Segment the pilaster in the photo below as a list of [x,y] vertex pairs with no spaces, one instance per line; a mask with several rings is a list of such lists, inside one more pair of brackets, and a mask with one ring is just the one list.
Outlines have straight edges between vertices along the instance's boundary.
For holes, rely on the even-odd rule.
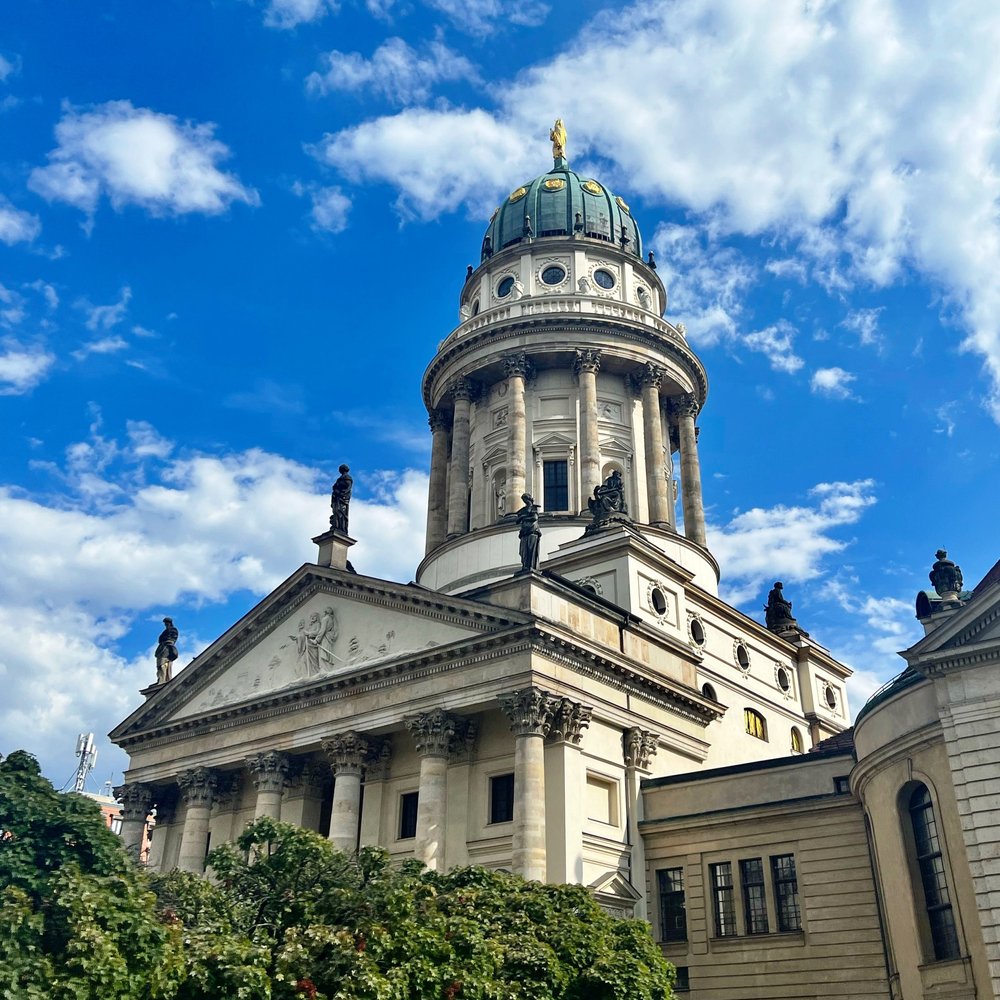
[[641,897],[635,903],[634,914],[637,919],[647,919],[648,912],[646,894],[643,888],[646,878],[646,864],[643,840],[639,825],[643,818],[643,801],[641,793],[641,779],[648,775],[651,762],[657,751],[659,738],[655,733],[638,727],[633,727],[624,731],[622,737],[625,772],[625,796],[627,815],[628,841],[631,847],[630,864],[630,882],[640,891]]
[[589,726],[594,709],[566,698],[556,699],[545,747],[546,863],[548,881],[560,883],[583,883],[583,833],[585,818],[585,770],[580,747],[585,729]]

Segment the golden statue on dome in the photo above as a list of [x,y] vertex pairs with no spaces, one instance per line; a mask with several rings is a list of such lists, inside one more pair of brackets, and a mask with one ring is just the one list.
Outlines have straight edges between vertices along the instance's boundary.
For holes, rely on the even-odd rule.
[[554,160],[565,159],[565,149],[567,138],[567,134],[562,119],[558,117],[550,133],[550,139],[552,142],[552,152]]

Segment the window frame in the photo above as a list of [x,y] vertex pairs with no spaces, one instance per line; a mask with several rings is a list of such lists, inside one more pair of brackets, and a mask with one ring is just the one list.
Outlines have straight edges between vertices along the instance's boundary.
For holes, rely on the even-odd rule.
[[[728,860],[709,863],[709,886],[711,894],[711,907],[714,935],[717,938],[740,936],[736,915],[735,894],[736,890],[733,873],[733,862]],[[724,868],[728,883],[721,881],[719,876]]]
[[[415,839],[417,830],[417,819],[419,804],[419,790],[400,791],[398,803],[397,841]],[[410,819],[412,819],[412,833],[408,833]],[[409,805],[412,801],[412,817],[411,815]]]
[[[657,896],[659,909],[659,926],[661,941],[665,943],[679,943],[688,941],[686,913],[686,901],[684,864],[656,869]],[[669,889],[665,884],[674,872],[680,883],[673,883]],[[673,916],[676,925],[672,928],[668,928],[668,921]]]
[[763,861],[761,857],[739,859],[740,888],[743,907],[744,933],[749,936],[765,935],[771,932],[768,913],[766,881]]
[[[490,826],[513,822],[514,816],[514,772],[505,772],[489,775],[487,793],[487,825]],[[509,810],[506,810],[503,818],[497,818],[497,800],[494,792],[500,781],[504,781],[505,786],[508,780],[510,788],[509,797]]]
[[745,733],[764,742],[769,742],[767,730],[767,721],[763,714],[757,710],[749,706],[745,706],[743,711],[744,717],[744,725]]
[[[794,853],[770,855],[770,865],[777,933],[802,932],[802,920],[801,905],[799,900],[797,864]],[[779,873],[779,863],[790,858],[790,872]],[[787,893],[782,890],[787,886],[791,886],[791,890]],[[786,905],[788,899],[792,901],[792,908]]]
[[[570,465],[568,457],[554,458],[542,458],[542,510],[547,513],[564,513],[571,512],[571,502]],[[564,483],[549,483],[548,469],[560,466],[564,477]],[[557,491],[565,491],[565,506],[556,506],[550,495],[550,489],[553,493]]]

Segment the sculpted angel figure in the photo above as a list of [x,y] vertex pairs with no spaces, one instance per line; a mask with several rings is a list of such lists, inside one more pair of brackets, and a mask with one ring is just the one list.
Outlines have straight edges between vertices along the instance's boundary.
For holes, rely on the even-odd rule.
[[333,653],[333,646],[339,634],[336,618],[333,608],[329,606],[324,609],[320,621],[320,629],[317,639],[319,655],[325,666],[331,666],[336,662],[340,662],[340,658]]
[[567,138],[567,134],[562,119],[558,118],[555,122],[550,134],[550,139],[552,142],[553,159],[560,159],[565,158],[565,150]]

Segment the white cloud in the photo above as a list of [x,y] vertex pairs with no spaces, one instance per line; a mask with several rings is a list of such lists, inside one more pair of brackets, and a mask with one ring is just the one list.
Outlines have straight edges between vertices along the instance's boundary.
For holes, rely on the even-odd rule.
[[25,394],[42,381],[55,361],[55,356],[39,345],[26,345],[10,337],[0,339],[0,396]]
[[858,335],[860,344],[867,346],[882,346],[883,338],[878,329],[879,319],[883,307],[867,308],[851,311],[841,323],[840,325]]
[[50,311],[58,308],[60,300],[57,292],[54,286],[40,279],[38,279],[23,286],[41,294],[44,298],[47,306]]
[[428,6],[446,15],[458,29],[476,36],[484,36],[494,30],[499,22],[507,21],[524,26],[537,26],[544,21],[549,11],[549,5],[538,0],[468,0],[423,0]]
[[818,368],[813,374],[810,381],[812,393],[838,399],[854,398],[849,385],[856,380],[856,376],[840,367]]
[[347,228],[350,209],[352,202],[339,186],[324,187],[297,183],[293,186],[293,190],[298,196],[308,194],[311,200],[310,218],[314,229],[338,234]]
[[333,91],[349,91],[370,90],[398,104],[409,104],[427,100],[436,84],[461,80],[478,82],[479,76],[471,61],[438,41],[431,41],[420,53],[401,38],[393,37],[381,44],[367,60],[358,52],[346,53],[334,50],[321,56],[325,71],[311,73],[306,82],[307,88],[313,93],[327,94]]
[[737,513],[725,526],[709,527],[709,546],[719,561],[726,586],[726,599],[735,604],[748,600],[775,579],[803,581],[821,576],[824,558],[842,551],[850,543],[834,534],[840,529],[858,522],[865,509],[876,502],[873,480],[819,484],[810,491],[811,504],[788,506],[781,504],[771,508],[757,508]]
[[13,75],[19,69],[19,62],[15,60],[11,60],[0,54],[0,82],[5,82],[9,76]]
[[321,19],[329,13],[338,11],[339,5],[333,0],[270,0],[265,13],[265,25],[280,29],[291,29],[303,23],[310,23]]
[[19,242],[31,242],[36,238],[41,230],[41,224],[38,217],[26,211],[17,208],[12,204],[4,196],[0,195],[0,241],[9,246]]
[[993,69],[1000,44],[1000,7],[967,1],[938,17],[902,0],[873,0],[867,3],[775,3],[771,0],[675,0],[610,10],[582,28],[557,57],[524,71],[514,82],[495,88],[496,113],[443,107],[416,117],[410,110],[326,137],[324,158],[351,177],[396,184],[402,204],[412,215],[428,219],[463,204],[478,212],[482,190],[509,178],[537,174],[547,164],[537,124],[561,115],[570,127],[570,161],[591,149],[611,159],[605,175],[624,190],[710,216],[721,233],[784,235],[792,255],[810,260],[814,277],[836,294],[860,280],[881,288],[916,271],[943,289],[943,305],[955,311],[965,325],[965,347],[983,357],[993,388],[987,402],[1000,421],[1000,224],[995,207],[1000,197],[1000,78]]
[[120,352],[129,346],[127,341],[119,335],[111,335],[83,344],[79,349],[72,351],[72,356],[78,360],[83,360],[89,355],[94,354],[105,355]]
[[0,283],[0,324],[10,327],[15,326],[22,322],[26,314],[24,296]]
[[775,371],[792,374],[804,366],[804,361],[794,353],[793,347],[794,337],[797,331],[791,324],[784,320],[779,321],[764,328],[744,335],[740,338],[743,344],[751,350],[765,355]]
[[93,215],[103,194],[117,210],[135,204],[157,215],[196,213],[215,214],[225,211],[235,200],[255,205],[260,201],[256,192],[243,186],[235,175],[219,170],[218,163],[230,155],[228,147],[214,138],[214,125],[183,123],[173,116],[134,106],[129,101],[113,101],[86,111],[67,109],[55,129],[58,147],[48,154],[49,165],[32,170],[28,186],[50,201],[63,201]]
[[86,313],[85,326],[92,331],[102,330],[107,331],[119,324],[125,317],[132,294],[130,286],[123,286],[119,294],[119,299],[116,303],[95,306],[85,299],[81,299],[76,306]]

